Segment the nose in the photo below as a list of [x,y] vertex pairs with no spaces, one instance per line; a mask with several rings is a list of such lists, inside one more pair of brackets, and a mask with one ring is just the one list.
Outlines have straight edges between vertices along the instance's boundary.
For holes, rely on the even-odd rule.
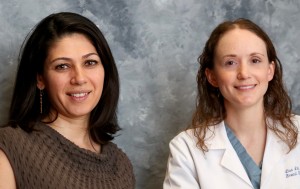
[[86,83],[86,75],[84,69],[80,67],[75,67],[72,73],[71,84],[78,85],[82,85]]
[[250,72],[248,71],[250,71],[248,66],[246,65],[248,64],[241,63],[238,68],[237,78],[240,80],[242,80],[246,79],[250,77]]

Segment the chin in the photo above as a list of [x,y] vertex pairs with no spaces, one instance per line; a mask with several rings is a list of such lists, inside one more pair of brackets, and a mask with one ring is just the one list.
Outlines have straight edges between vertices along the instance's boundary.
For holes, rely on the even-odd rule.
[[89,116],[91,111],[81,111],[79,112],[71,112],[69,113],[72,117],[77,118],[75,117],[80,117]]

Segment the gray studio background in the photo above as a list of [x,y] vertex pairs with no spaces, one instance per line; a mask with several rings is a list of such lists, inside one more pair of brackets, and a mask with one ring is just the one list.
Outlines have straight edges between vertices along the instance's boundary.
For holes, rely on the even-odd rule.
[[119,70],[121,83],[121,93],[118,112],[120,125],[123,129],[115,141],[128,155],[133,164],[137,181],[136,189],[161,189],[168,155],[168,143],[178,132],[186,127],[190,121],[195,106],[196,86],[197,58],[203,47],[212,29],[223,20],[244,17],[251,19],[264,28],[273,40],[284,68],[284,77],[287,89],[292,97],[295,112],[300,114],[300,86],[299,82],[300,58],[300,0],[231,0],[227,1],[219,0],[42,0],[11,1],[0,0],[0,123],[4,123],[7,119],[7,114],[11,97],[17,65],[17,58],[19,50],[25,36],[35,24],[50,13],[62,11],[70,11],[79,13],[91,19],[98,25],[105,35],[110,45]]

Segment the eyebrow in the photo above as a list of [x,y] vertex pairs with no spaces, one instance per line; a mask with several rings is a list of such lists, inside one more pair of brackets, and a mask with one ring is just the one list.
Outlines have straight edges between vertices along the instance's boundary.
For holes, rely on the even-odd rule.
[[[233,54],[228,54],[226,55],[225,55],[221,58],[232,57],[236,57],[239,55]],[[252,53],[251,52],[250,56],[257,55],[266,56],[264,54],[256,52]]]
[[255,52],[250,54],[251,56],[256,55],[266,56],[264,54],[256,52]]
[[232,54],[228,54],[223,56],[222,57],[222,58],[231,57],[236,57],[238,55]]
[[[55,62],[59,60],[69,61],[73,59],[66,57],[60,57],[55,59],[54,59],[51,61],[49,62],[51,63]],[[96,53],[89,53],[87,54],[82,56],[83,59],[85,59],[89,57],[90,56],[95,55],[99,57],[100,59],[100,56]]]
[[88,58],[90,56],[95,55],[99,57],[101,57],[96,53],[89,53],[81,57],[84,58]]

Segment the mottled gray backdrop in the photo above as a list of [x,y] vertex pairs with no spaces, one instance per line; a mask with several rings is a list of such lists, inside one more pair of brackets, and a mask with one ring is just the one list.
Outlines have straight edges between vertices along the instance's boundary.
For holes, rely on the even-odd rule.
[[79,13],[93,20],[105,34],[114,55],[119,70],[121,82],[121,93],[119,105],[119,122],[123,129],[115,141],[128,155],[133,163],[137,182],[136,189],[161,189],[168,155],[168,143],[173,136],[186,127],[190,120],[195,106],[196,86],[195,78],[198,67],[197,58],[203,47],[212,29],[223,20],[241,17],[249,18],[264,28],[274,41],[284,68],[284,77],[287,89],[292,97],[295,112],[300,114],[300,104],[299,97],[300,91],[299,76],[300,64],[300,0],[294,0],[177,0],[42,0],[12,0],[8,1],[0,0],[0,7],[0,124],[6,121],[17,65],[17,58],[19,49],[25,36],[35,24],[50,13],[62,11],[70,11]]

